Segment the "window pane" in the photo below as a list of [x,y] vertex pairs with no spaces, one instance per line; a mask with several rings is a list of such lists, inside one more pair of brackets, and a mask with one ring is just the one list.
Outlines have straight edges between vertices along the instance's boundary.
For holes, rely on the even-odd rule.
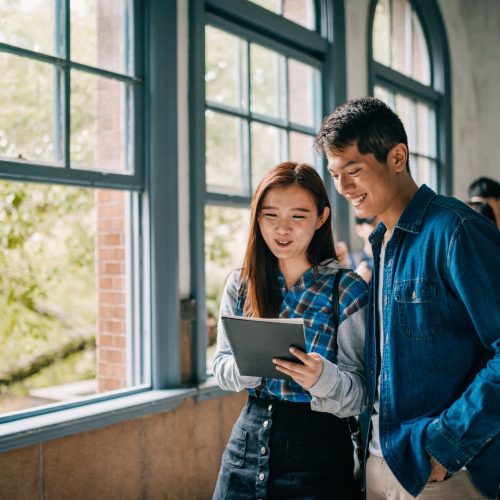
[[292,161],[299,162],[304,162],[314,166],[316,160],[313,147],[314,137],[304,134],[296,132],[290,132],[289,138],[290,148],[290,154],[289,156]]
[[258,123],[252,123],[251,127],[252,177],[252,189],[254,190],[267,171],[285,159],[287,156],[286,132],[278,128]]
[[97,76],[88,73],[72,70],[71,75],[71,135],[70,146],[72,166],[76,168],[96,169],[124,173],[128,171],[126,154],[125,133],[126,85],[119,81]]
[[0,133],[0,156],[5,157],[45,163],[57,162],[59,158],[55,142],[56,130],[55,116],[57,79],[52,65],[5,53],[0,53],[0,73],[4,81],[9,83],[0,85],[0,104],[1,108]]
[[230,106],[240,110],[247,109],[247,74],[246,51],[247,43],[239,38],[207,25],[205,34],[206,44],[205,69],[206,100]]
[[248,236],[250,212],[249,210],[232,207],[226,207],[206,206],[205,211],[205,252],[206,258],[205,262],[206,284],[208,345],[207,360],[207,370],[211,371],[211,363],[215,348],[216,336],[216,322],[218,317],[220,302],[226,278],[231,271],[242,266]]
[[377,61],[398,71],[426,85],[431,85],[431,76],[429,50],[427,44],[419,18],[408,0],[378,0],[376,8],[373,25],[373,58]]
[[411,8],[406,0],[392,0],[392,20],[391,27],[392,33],[391,48],[392,52],[391,67],[400,72],[407,75],[411,75],[411,53],[410,49],[411,31]]
[[71,56],[72,60],[89,65],[124,73],[127,69],[127,64],[125,48],[125,37],[126,15],[129,11],[129,0],[71,0]]
[[434,110],[425,104],[417,102],[416,106],[417,128],[417,147],[416,152],[429,156],[436,157],[437,155],[436,138],[436,118]]
[[437,191],[437,180],[436,163],[433,161],[427,158],[419,156],[413,156],[411,159],[411,165],[412,175],[418,185],[426,184],[433,189]]
[[132,305],[130,290],[130,249],[132,245],[130,231],[130,195],[123,192],[38,184],[29,184],[0,181],[0,188],[0,284],[3,292],[0,297],[0,413],[56,402],[66,401],[108,390],[124,388],[141,383],[132,370],[131,341],[132,329],[128,314]]
[[319,73],[316,69],[295,60],[291,59],[288,62],[288,87],[289,93],[288,97],[289,107],[289,119],[291,122],[313,127],[315,123],[315,112],[317,107],[314,101],[316,96],[319,96]]
[[373,28],[373,56],[375,60],[387,66],[390,66],[391,60],[391,48],[390,9],[390,0],[379,0],[377,3],[374,19]]
[[285,58],[277,53],[257,45],[252,44],[250,57],[251,59],[251,112],[278,118],[285,119],[286,92],[285,91]]
[[248,194],[247,183],[247,160],[248,154],[246,124],[243,120],[219,113],[207,110],[205,114],[206,134],[206,181],[208,190],[212,191],[243,195]]
[[416,113],[414,101],[400,94],[396,94],[395,99],[395,111],[403,122],[408,138],[408,145],[410,152],[416,152]]
[[54,54],[54,41],[55,37],[54,22],[54,15],[55,9],[54,0],[32,0],[28,1],[18,0],[0,1],[0,42],[13,45],[38,52]]
[[413,51],[412,58],[413,64],[412,73],[412,77],[423,84],[430,85],[431,83],[431,75],[429,53],[427,45],[421,24],[415,12],[413,12],[412,19],[412,32],[413,36],[412,45]]
[[394,93],[380,86],[375,86],[374,89],[374,96],[379,99],[386,103],[391,109],[395,109]]
[[314,4],[313,0],[250,0],[254,3],[259,5],[296,23],[309,29],[314,30],[316,26],[315,17]]

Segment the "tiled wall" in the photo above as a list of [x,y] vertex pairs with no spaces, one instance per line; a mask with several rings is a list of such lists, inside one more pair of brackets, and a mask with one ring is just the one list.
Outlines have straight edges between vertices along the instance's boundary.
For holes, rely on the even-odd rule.
[[154,500],[159,499],[200,500],[211,498],[222,454],[232,426],[247,396],[242,393],[199,402],[189,399],[173,410],[83,433],[29,447],[0,454],[0,499],[11,500]]

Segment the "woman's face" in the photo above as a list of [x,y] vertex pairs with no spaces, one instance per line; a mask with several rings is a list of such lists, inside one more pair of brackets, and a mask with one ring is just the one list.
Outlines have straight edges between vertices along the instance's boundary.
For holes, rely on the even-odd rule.
[[322,214],[318,214],[313,195],[307,190],[295,184],[287,187],[278,187],[270,189],[263,198],[259,216],[259,225],[261,233],[267,245],[279,262],[285,260],[289,263],[293,261],[300,263],[308,262],[307,255],[307,250],[316,230],[327,220],[330,210],[326,206]]

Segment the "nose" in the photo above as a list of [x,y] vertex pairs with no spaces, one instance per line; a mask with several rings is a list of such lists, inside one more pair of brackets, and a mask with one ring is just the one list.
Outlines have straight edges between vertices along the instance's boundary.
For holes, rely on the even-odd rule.
[[286,218],[278,218],[276,222],[276,231],[280,234],[287,234],[290,230],[290,221]]
[[351,189],[352,183],[352,179],[347,175],[339,174],[338,177],[334,181],[335,186],[337,190],[341,195],[345,195]]

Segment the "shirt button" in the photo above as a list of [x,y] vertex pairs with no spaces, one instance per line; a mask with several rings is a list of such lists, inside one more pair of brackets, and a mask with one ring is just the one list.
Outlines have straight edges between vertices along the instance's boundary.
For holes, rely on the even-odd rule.
[[415,300],[417,296],[416,297],[416,293],[417,292],[413,291],[411,296],[412,300]]
[[268,409],[268,411],[271,411],[273,407],[272,404],[269,404]]
[[262,426],[265,428],[267,428],[269,424],[269,420],[268,422],[267,420],[263,422]]
[[265,477],[264,473],[260,473],[258,477],[260,481],[263,481]]
[[261,447],[261,455],[265,455],[266,453],[266,449],[265,447]]

